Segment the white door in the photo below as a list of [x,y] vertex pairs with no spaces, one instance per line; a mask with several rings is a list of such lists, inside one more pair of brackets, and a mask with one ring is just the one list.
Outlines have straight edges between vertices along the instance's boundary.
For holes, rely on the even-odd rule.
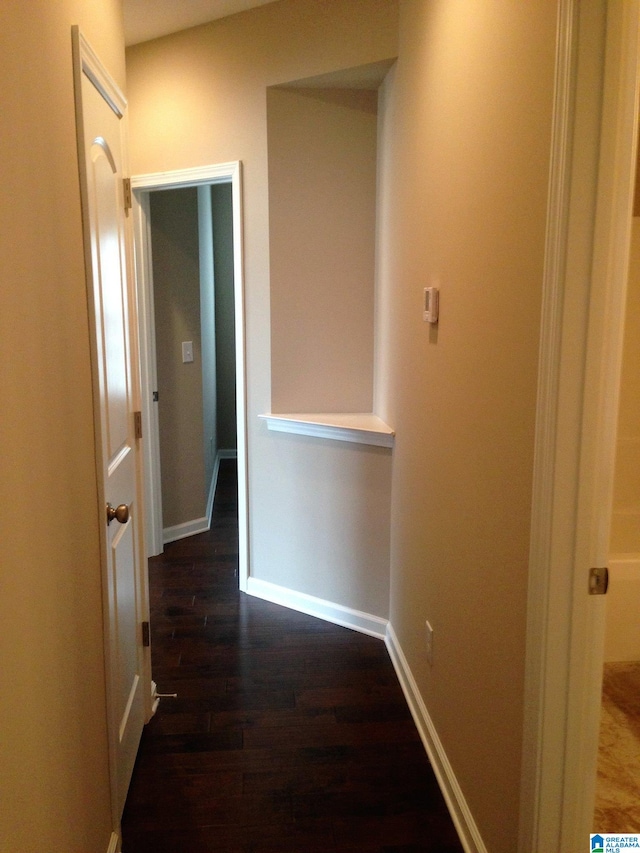
[[84,168],[84,208],[90,307],[93,311],[96,428],[103,552],[106,683],[111,761],[112,809],[116,827],[120,820],[144,722],[145,712],[145,657],[142,640],[144,586],[140,560],[143,517],[139,495],[137,447],[134,420],[134,395],[130,325],[133,303],[130,297],[126,247],[126,219],[123,184],[123,137],[124,99],[103,70],[97,74],[80,36],[81,71],[80,136]]

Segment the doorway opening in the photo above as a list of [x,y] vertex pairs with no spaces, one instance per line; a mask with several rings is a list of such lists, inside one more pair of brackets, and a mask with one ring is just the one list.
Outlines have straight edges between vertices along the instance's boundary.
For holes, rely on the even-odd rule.
[[[242,245],[241,164],[235,162],[194,169],[135,176],[132,181],[143,422],[147,432],[143,446],[147,557],[161,553],[166,542],[208,529],[219,460],[238,454],[239,588],[246,591],[248,572],[248,529],[246,426],[246,390]],[[163,493],[162,466],[181,465],[179,455],[170,456],[171,434],[161,437],[161,431],[179,430],[181,424],[191,431],[185,456],[195,458],[195,475],[181,478],[171,477],[171,482],[185,481],[184,494]],[[187,294],[174,287],[177,301],[169,307],[160,292],[172,293],[171,275],[178,270],[198,279]],[[232,284],[215,294],[215,219],[220,234],[226,231],[228,236],[219,247],[218,272]],[[159,378],[172,390],[165,411],[166,417],[160,418]],[[184,209],[173,222],[165,215],[175,202]],[[185,238],[177,256],[168,259],[181,230]],[[192,517],[176,522],[181,511]]]
[[640,177],[636,162],[634,203],[630,228],[629,269],[627,277],[617,425],[615,436],[615,462],[610,536],[609,581],[605,604],[603,683],[593,832],[601,832],[612,826],[619,833],[635,833],[640,823],[640,757],[637,752],[640,715],[637,698],[640,687],[640,483],[637,478],[640,456],[640,388],[637,377],[640,364]]

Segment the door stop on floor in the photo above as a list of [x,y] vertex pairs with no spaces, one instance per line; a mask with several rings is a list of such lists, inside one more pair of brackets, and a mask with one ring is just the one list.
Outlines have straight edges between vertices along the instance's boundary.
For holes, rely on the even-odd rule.
[[152,707],[151,711],[152,715],[156,713],[161,698],[172,698],[177,699],[179,694],[175,693],[157,693],[157,686],[155,682],[152,682]]

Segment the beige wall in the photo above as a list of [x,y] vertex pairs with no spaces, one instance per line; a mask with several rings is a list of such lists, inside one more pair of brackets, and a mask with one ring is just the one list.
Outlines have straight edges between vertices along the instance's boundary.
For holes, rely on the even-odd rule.
[[92,396],[71,57],[71,25],[77,23],[121,87],[125,79],[121,12],[117,0],[33,0],[29,3],[4,3],[0,15],[0,78],[3,131],[0,135],[2,174],[0,265],[3,280],[0,289],[0,504],[0,605],[2,680],[0,695],[0,849],[22,853],[105,852],[111,837],[104,682],[99,527],[94,450]]
[[625,327],[616,457],[616,465],[611,540],[611,551],[618,554],[640,554],[640,218],[634,217],[633,222]]
[[[163,519],[164,529],[204,518],[206,506],[203,424],[203,404],[197,188],[158,191],[150,194],[158,390]],[[182,363],[182,343],[186,341],[193,341],[194,362]]]
[[[419,688],[486,845],[492,853],[512,853],[516,849],[522,736],[526,600],[537,366],[554,71],[556,2],[402,1],[399,56],[394,75],[387,78],[382,105],[381,155],[377,408],[398,431],[394,454],[391,559],[391,619]],[[440,286],[440,321],[435,331],[421,321],[422,287]],[[425,656],[425,622],[428,618],[434,630],[434,663],[430,669]]]
[[[385,617],[388,605],[389,455],[314,440],[297,441],[294,437],[273,436],[257,416],[271,410],[270,355],[270,306],[267,137],[267,87],[393,58],[397,48],[397,4],[392,0],[285,0],[129,49],[127,73],[131,110],[131,161],[134,174],[239,160],[243,161],[244,247],[248,429],[251,571],[255,577]],[[372,483],[374,497],[358,498],[352,517],[354,483]],[[335,530],[344,546],[336,563]],[[300,532],[294,545],[285,536],[292,528]],[[330,485],[309,491],[308,484],[323,481]],[[343,483],[343,476],[350,477],[347,490]]]
[[271,290],[271,400],[273,412],[372,412],[373,360],[377,91],[304,88],[273,88],[267,92],[269,170],[269,223]]

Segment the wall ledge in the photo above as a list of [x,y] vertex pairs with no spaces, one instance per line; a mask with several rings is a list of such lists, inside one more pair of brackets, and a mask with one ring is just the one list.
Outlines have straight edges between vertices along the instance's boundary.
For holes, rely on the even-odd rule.
[[396,432],[377,416],[371,413],[320,413],[316,414],[306,413],[280,414],[267,413],[258,417],[266,422],[269,430],[383,447],[393,448]]

